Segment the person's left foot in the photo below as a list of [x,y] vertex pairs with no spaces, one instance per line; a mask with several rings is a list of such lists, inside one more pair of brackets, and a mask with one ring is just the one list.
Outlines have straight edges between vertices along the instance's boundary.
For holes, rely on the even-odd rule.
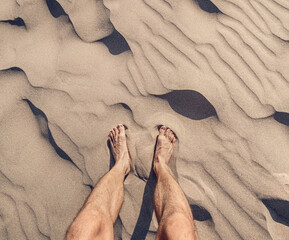
[[116,163],[115,165],[127,174],[130,172],[130,158],[127,146],[126,140],[125,129],[124,125],[120,124],[119,125],[111,130],[109,134],[109,139],[114,158],[115,158]]

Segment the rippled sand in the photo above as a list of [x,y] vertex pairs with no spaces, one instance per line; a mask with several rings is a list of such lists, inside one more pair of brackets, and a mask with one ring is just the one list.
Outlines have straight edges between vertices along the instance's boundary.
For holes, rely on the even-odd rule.
[[127,126],[128,145],[133,161],[133,171],[125,180],[125,200],[115,227],[115,239],[154,239],[157,225],[151,202],[155,178],[150,171],[158,125],[166,124],[179,136],[172,168],[192,207],[200,239],[249,240],[289,240],[289,113],[289,2],[285,0],[152,0],[104,0],[98,1],[82,0],[1,0],[0,7],[0,233],[0,239],[63,239],[66,231],[89,194],[91,189],[113,164],[107,143],[107,136],[110,129],[120,122]]

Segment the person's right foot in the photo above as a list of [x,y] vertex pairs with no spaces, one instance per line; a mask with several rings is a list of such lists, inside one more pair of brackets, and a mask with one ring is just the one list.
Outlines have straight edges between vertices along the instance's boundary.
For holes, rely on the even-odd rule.
[[157,175],[158,169],[160,167],[167,167],[167,163],[168,164],[170,159],[173,152],[174,144],[176,140],[176,137],[173,131],[169,128],[165,126],[162,126],[159,130],[159,134],[157,140],[157,144],[154,159],[154,170]]

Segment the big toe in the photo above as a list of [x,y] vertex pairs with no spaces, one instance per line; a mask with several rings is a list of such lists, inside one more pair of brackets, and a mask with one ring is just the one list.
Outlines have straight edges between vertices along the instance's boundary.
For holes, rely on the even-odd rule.
[[162,125],[159,131],[159,136],[165,136],[165,133],[167,129],[167,127],[163,125],[163,127]]
[[170,141],[172,142],[173,138],[173,133],[170,129],[167,131],[167,135]]
[[125,128],[123,124],[119,124],[117,127],[119,131],[120,136],[125,136]]

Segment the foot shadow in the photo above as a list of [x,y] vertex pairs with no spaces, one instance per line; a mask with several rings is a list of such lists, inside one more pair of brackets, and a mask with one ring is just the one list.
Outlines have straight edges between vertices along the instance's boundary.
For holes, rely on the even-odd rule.
[[[149,231],[149,229],[152,219],[154,209],[153,202],[154,191],[156,186],[157,180],[157,178],[154,172],[153,167],[153,160],[152,163],[149,176],[146,183],[143,196],[143,199],[139,216],[134,230],[132,235],[131,240],[145,240],[147,235]],[[155,144],[153,158],[154,160],[155,155],[158,137],[157,138]],[[158,130],[160,127],[162,126],[158,126]]]
[[144,191],[143,199],[139,216],[134,230],[132,235],[131,240],[145,240],[149,229],[153,214],[154,209],[153,204],[153,197],[156,184],[157,180],[156,176],[153,170],[153,165],[152,165],[149,176],[146,183]]
[[111,170],[115,164],[115,160],[113,155],[111,145],[109,140],[107,140],[107,146],[109,150],[110,154],[110,161],[109,170]]

